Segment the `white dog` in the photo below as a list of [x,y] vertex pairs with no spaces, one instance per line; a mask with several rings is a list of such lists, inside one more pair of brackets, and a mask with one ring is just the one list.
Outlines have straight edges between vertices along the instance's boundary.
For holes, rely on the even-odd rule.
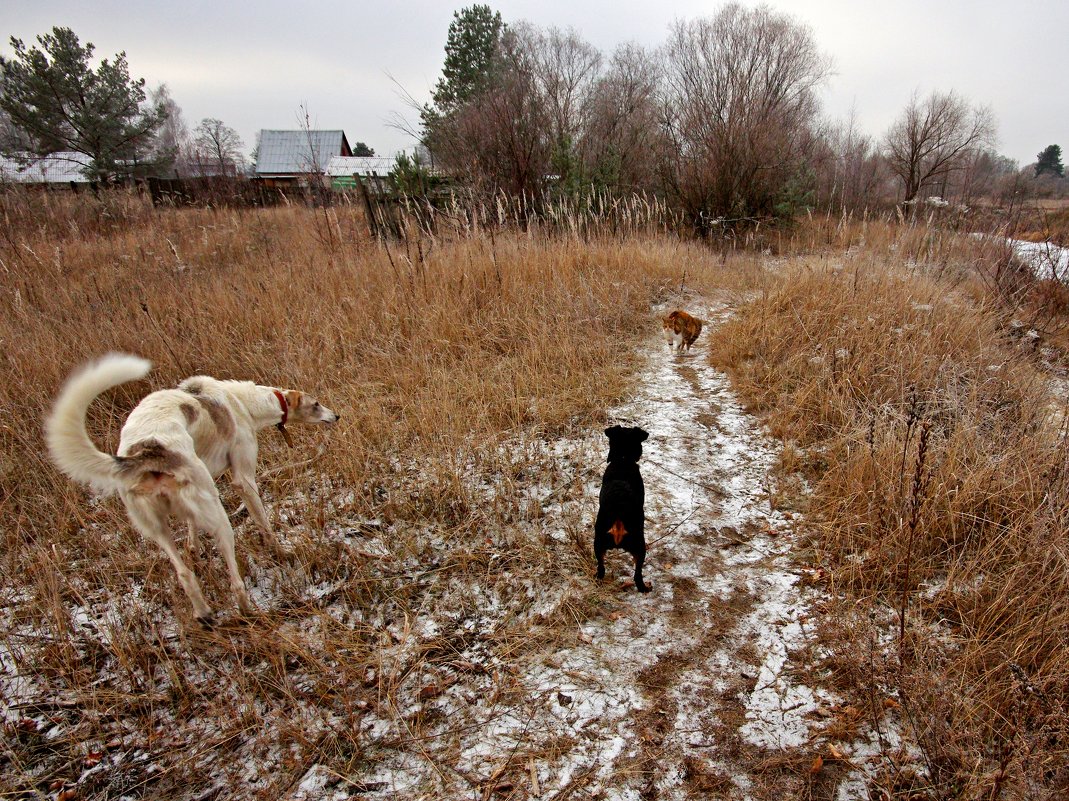
[[273,539],[273,532],[255,482],[258,430],[275,424],[289,441],[285,423],[335,423],[339,416],[303,393],[244,382],[199,376],[184,380],[177,389],[163,389],[147,395],[131,413],[121,431],[117,456],[102,452],[91,442],[85,427],[86,412],[93,399],[111,387],[147,376],[151,363],[132,355],[110,354],[73,375],[64,386],[46,425],[46,439],[53,460],[65,474],[104,493],[118,492],[134,525],[144,536],[160,545],[170,559],[199,621],[211,626],[212,610],[206,602],[196,576],[183,561],[170,532],[168,521],[170,514],[188,522],[192,537],[197,527],[212,533],[228,567],[231,586],[243,613],[253,609],[236,562],[233,531],[215,485],[215,479],[229,467],[233,483],[256,523]]

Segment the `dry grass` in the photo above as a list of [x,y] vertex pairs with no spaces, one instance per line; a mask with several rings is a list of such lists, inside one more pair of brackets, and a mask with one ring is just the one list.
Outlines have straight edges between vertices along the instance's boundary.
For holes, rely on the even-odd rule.
[[[575,624],[604,600],[588,583],[590,498],[601,454],[588,438],[633,379],[632,344],[651,327],[650,304],[673,296],[685,273],[688,286],[748,286],[761,279],[751,259],[728,260],[664,237],[606,238],[476,232],[471,238],[376,245],[353,209],[280,208],[256,211],[154,210],[138,196],[5,195],[0,298],[0,496],[4,609],[0,645],[10,702],[0,767],[1,792],[30,795],[77,784],[78,797],[284,797],[311,763],[351,777],[398,753],[425,753],[420,703],[470,674],[489,671],[504,706],[510,687],[509,665],[532,647],[574,636]],[[200,372],[311,390],[344,417],[331,432],[294,429],[299,448],[289,452],[270,431],[261,437],[261,487],[296,558],[280,565],[247,525],[238,550],[264,612],[257,619],[200,632],[166,560],[131,530],[116,499],[97,503],[53,469],[42,451],[41,421],[59,385],[75,365],[109,350],[133,351],[155,361],[150,381],[119,388],[94,405],[89,421],[96,442],[113,449],[124,415],[146,392]],[[210,544],[186,543],[210,601],[226,610],[230,601],[222,565]],[[407,735],[377,739],[366,727],[383,719]],[[438,621],[438,631],[413,633],[411,622],[421,613]],[[548,619],[534,610],[548,595],[559,600]],[[549,518],[568,538],[547,537]]]
[[[837,638],[835,666],[861,709],[873,697],[897,694],[921,756],[912,771],[892,770],[879,782],[895,798],[1053,798],[1069,789],[1069,642],[1069,484],[1064,399],[1055,402],[1027,337],[1021,340],[1007,324],[1006,293],[991,277],[1001,268],[977,240],[961,239],[931,230],[850,224],[834,230],[825,224],[799,234],[815,240],[851,239],[845,253],[793,258],[783,282],[755,300],[717,334],[714,355],[756,409],[763,411],[773,432],[796,446],[785,451],[793,465],[805,465],[814,488],[807,512],[813,563],[827,573],[830,588],[873,613],[876,626],[863,613]],[[866,653],[882,629],[886,637],[878,659]],[[886,711],[876,703],[874,722]]]
[[[661,235],[633,233],[657,214],[602,231],[592,212],[547,229],[509,233],[468,224],[467,236],[376,244],[355,209],[153,210],[142,197],[118,193],[95,197],[1,194],[0,272],[0,498],[4,612],[0,632],[7,712],[0,766],[0,792],[30,797],[71,787],[81,797],[283,798],[313,763],[350,786],[382,764],[416,758],[487,796],[531,756],[514,752],[495,776],[456,775],[448,756],[467,721],[443,721],[432,699],[472,683],[496,716],[510,714],[515,668],[531,650],[573,639],[578,621],[604,611],[611,599],[590,584],[589,534],[604,412],[636,380],[632,346],[654,326],[649,304],[676,298],[682,281],[704,294],[723,287],[756,293],[735,319],[707,340],[751,403],[786,442],[784,471],[805,470],[814,490],[806,505],[812,561],[857,612],[831,615],[829,666],[853,702],[840,717],[845,739],[897,697],[919,752],[888,750],[880,786],[898,798],[1052,798],[1067,785],[1069,675],[1069,469],[1065,455],[1065,409],[1052,406],[1043,363],[1009,323],[1017,315],[1061,345],[1064,292],[1026,279],[1001,244],[947,235],[933,225],[821,218],[792,230],[757,230],[715,252]],[[156,362],[150,382],[119,388],[93,407],[90,423],[97,442],[113,448],[124,414],[145,392],[199,372],[296,386],[316,393],[344,418],[332,432],[297,430],[295,452],[269,431],[261,438],[261,487],[295,559],[279,564],[248,524],[239,530],[240,552],[262,615],[200,632],[167,561],[132,532],[116,500],[95,501],[54,471],[42,452],[40,420],[72,366],[110,349],[137,352]],[[210,544],[186,543],[210,601],[225,609],[230,600],[222,565]]]

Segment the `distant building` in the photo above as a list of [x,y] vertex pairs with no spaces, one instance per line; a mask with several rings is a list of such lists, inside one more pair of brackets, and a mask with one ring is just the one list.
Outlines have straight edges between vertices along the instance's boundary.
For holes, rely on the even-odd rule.
[[369,157],[351,156],[333,156],[327,164],[326,175],[330,177],[332,189],[352,189],[356,187],[355,175],[367,178],[376,178],[378,183],[384,184],[387,177],[396,164],[396,158],[373,156]]
[[352,157],[351,149],[343,130],[275,130],[263,129],[260,134],[255,171],[256,178],[269,185],[285,185],[295,183],[312,175],[328,176],[327,169],[332,157]]
[[43,157],[27,154],[11,157],[0,157],[0,183],[43,184],[55,185],[88,184],[91,180],[87,172],[91,164],[91,158],[83,153],[61,151]]
[[221,162],[218,157],[198,152],[193,152],[182,160],[176,167],[178,173],[184,177],[202,178],[213,177],[235,177],[241,173],[242,169],[240,165],[232,159],[224,158]]

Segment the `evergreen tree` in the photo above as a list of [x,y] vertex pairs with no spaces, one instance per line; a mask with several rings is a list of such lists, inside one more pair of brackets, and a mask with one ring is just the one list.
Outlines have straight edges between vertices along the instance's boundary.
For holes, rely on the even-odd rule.
[[1053,143],[1037,155],[1037,161],[1035,169],[1035,176],[1038,177],[1045,173],[1050,173],[1059,177],[1064,177],[1064,168],[1061,158],[1061,147]]
[[442,75],[435,87],[433,101],[438,113],[447,114],[480,92],[487,84],[492,74],[493,60],[505,28],[500,13],[492,11],[489,6],[476,4],[456,12],[449,28]]
[[352,153],[354,156],[367,157],[373,157],[375,153],[374,149],[369,147],[366,143],[359,141],[352,147]]
[[127,172],[151,143],[164,114],[159,107],[142,108],[146,99],[144,79],[131,80],[124,51],[111,60],[103,59],[94,71],[90,65],[95,47],[89,42],[83,47],[74,32],[66,28],[54,27],[51,33],[36,37],[40,47],[27,48],[21,40],[12,37],[13,59],[0,59],[3,81],[0,107],[24,136],[31,151],[38,155],[64,150],[85,154],[91,158],[93,171],[98,178],[106,178],[117,173]]

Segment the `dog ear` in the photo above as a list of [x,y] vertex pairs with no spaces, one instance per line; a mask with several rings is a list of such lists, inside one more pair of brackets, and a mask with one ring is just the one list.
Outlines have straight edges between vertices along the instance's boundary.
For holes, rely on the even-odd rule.
[[621,428],[618,424],[613,426],[605,429],[604,434],[611,440],[618,434]]
[[648,432],[638,427],[636,430],[639,436],[638,439],[639,442],[643,442],[647,440],[650,436]]
[[288,404],[290,408],[295,409],[299,407],[302,399],[303,393],[297,390],[287,390],[283,393],[285,396]]

